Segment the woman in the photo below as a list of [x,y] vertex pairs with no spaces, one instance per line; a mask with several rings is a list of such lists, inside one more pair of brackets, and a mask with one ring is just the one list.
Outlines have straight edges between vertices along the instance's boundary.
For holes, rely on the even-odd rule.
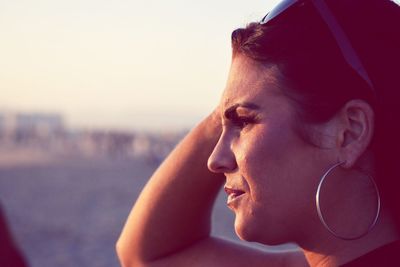
[[[397,101],[399,95],[398,66],[400,59],[400,8],[391,1],[306,0],[302,1],[284,1],[261,21],[232,32],[233,57],[227,84],[219,108],[189,133],[153,175],[134,206],[117,244],[117,250],[123,266],[395,266],[400,264],[396,254],[400,249],[398,193],[399,175],[397,164],[397,154],[400,148],[400,126],[394,119],[399,112]],[[301,248],[301,252],[270,253],[246,247],[210,236],[210,215],[214,199],[224,180],[228,206],[236,213],[235,230],[241,239],[269,245],[294,242]]]

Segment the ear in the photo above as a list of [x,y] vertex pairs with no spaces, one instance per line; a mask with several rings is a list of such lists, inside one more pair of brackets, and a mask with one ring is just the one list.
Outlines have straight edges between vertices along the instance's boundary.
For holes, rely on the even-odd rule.
[[374,121],[374,113],[371,107],[366,101],[355,99],[346,103],[342,108],[337,115],[338,116],[339,126],[337,138],[337,147],[339,151],[339,161],[344,163],[341,167],[347,168],[351,168],[365,151],[368,147],[373,137]]

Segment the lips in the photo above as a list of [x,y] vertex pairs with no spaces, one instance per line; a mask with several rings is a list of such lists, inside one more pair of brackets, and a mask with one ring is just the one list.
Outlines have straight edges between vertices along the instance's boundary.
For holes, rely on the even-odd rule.
[[227,203],[228,207],[229,206],[236,200],[246,192],[243,191],[238,189],[234,189],[229,187],[224,187],[224,189],[228,196]]

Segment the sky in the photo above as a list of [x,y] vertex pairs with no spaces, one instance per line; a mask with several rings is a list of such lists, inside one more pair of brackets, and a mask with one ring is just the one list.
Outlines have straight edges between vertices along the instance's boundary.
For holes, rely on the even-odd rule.
[[181,0],[113,0],[0,0],[0,111],[53,112],[62,113],[69,127],[103,127],[125,129],[140,129],[184,128],[191,127],[201,118],[208,114],[217,104],[224,88],[231,59],[230,36],[232,30],[262,18],[278,1],[254,0],[185,1]]

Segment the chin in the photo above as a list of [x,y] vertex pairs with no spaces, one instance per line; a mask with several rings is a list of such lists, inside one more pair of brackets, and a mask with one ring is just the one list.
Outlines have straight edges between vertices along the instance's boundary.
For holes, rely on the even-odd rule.
[[237,216],[235,220],[235,231],[238,237],[242,240],[250,242],[255,242],[270,246],[279,245],[290,242],[285,238],[282,237],[279,233],[279,231],[266,223],[260,224],[254,221]]
[[250,220],[248,219],[250,218],[244,218],[241,216],[236,216],[235,221],[235,231],[238,237],[242,240],[250,242],[261,242],[258,240],[260,237],[260,230],[262,229],[257,229],[254,222]]

